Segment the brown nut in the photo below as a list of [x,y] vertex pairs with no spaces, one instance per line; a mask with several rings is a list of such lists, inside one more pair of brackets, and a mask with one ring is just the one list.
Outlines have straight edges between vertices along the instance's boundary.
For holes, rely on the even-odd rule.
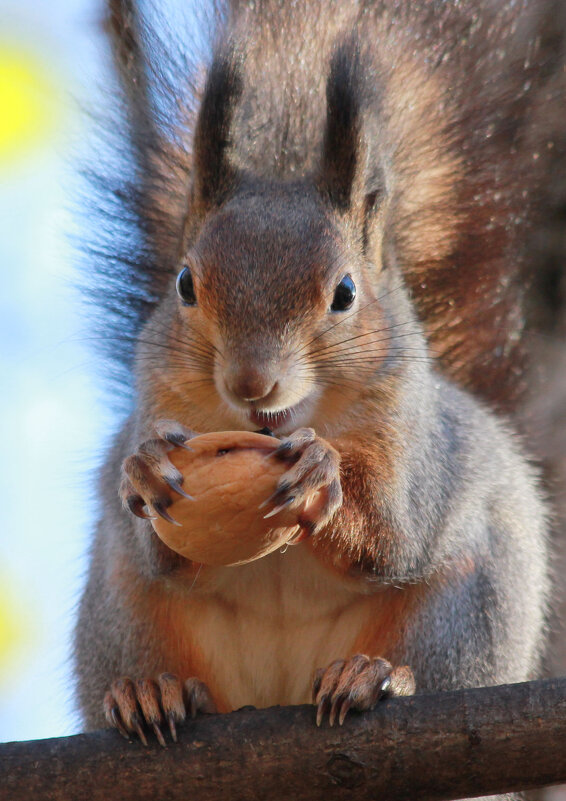
[[169,459],[184,476],[183,489],[195,499],[191,500],[173,494],[173,504],[166,510],[181,526],[176,526],[161,518],[151,521],[156,532],[168,547],[190,560],[210,565],[234,565],[249,562],[264,556],[301,535],[298,519],[301,509],[283,509],[271,518],[263,519],[272,507],[258,508],[276,489],[277,481],[289,467],[284,461],[267,456],[281,444],[278,439],[247,431],[205,433],[187,442],[192,451],[176,448],[170,452]]

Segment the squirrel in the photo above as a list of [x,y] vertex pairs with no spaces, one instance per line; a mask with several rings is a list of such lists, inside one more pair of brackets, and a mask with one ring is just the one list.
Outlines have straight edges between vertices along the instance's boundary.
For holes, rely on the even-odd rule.
[[[484,2],[477,0],[341,0],[331,6],[321,0],[231,2],[217,18],[214,51],[204,82],[186,54],[176,86],[149,87],[167,71],[152,69],[143,48],[162,47],[141,24],[134,4],[110,1],[109,24],[124,90],[134,183],[115,192],[138,236],[126,235],[123,255],[114,226],[108,241],[108,264],[98,266],[99,291],[110,325],[109,347],[127,341],[120,354],[133,374],[134,405],[106,460],[100,483],[103,505],[76,627],[75,652],[78,700],[86,728],[110,725],[145,742],[151,729],[163,744],[166,729],[196,713],[314,702],[318,722],[343,723],[348,712],[372,709],[382,696],[523,681],[540,675],[549,597],[547,514],[538,478],[513,430],[512,416],[523,377],[524,290],[530,280],[526,249],[542,173],[544,142],[530,112],[543,99],[545,79],[535,0]],[[282,440],[275,455],[289,465],[269,503],[271,508],[298,505],[313,488],[325,490],[325,502],[301,542],[246,565],[216,568],[192,563],[169,550],[154,534],[149,517],[168,514],[172,498],[185,490],[167,455],[199,432],[267,429]]]

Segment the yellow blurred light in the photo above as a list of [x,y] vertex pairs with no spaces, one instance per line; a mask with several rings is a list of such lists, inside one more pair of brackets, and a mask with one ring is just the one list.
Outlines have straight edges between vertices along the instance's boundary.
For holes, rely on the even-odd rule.
[[11,587],[4,573],[0,585],[0,683],[7,681],[15,667],[24,658],[32,644],[34,636],[34,627],[29,612],[29,607],[24,604],[19,603],[13,586]]
[[46,74],[46,68],[35,55],[24,49],[0,43],[0,161],[13,160],[44,144],[55,128],[60,114],[57,92],[54,85]]

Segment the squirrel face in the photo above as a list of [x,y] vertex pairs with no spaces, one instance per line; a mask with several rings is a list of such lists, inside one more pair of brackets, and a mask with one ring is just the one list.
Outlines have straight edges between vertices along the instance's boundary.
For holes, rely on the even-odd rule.
[[[201,410],[222,413],[222,425],[253,430],[266,426],[283,435],[301,426],[327,423],[364,393],[368,378],[387,359],[389,318],[378,298],[380,286],[379,264],[369,263],[348,222],[339,219],[305,180],[294,184],[261,184],[243,189],[206,219],[185,260],[177,284],[174,315],[169,314],[170,340],[177,353],[159,360],[159,381],[167,380],[166,360],[170,359],[173,368],[168,382],[186,388],[187,403],[195,404],[195,394]],[[178,378],[183,359],[187,367],[184,382]],[[161,330],[167,325],[162,317],[158,324]],[[169,416],[174,410],[162,409]]]
[[[296,178],[255,171],[247,166],[237,110],[241,97],[241,58],[233,52],[218,57],[210,68],[195,131],[192,180],[184,234],[187,250],[178,283],[179,295],[169,295],[141,338],[139,356],[151,373],[140,381],[151,416],[182,420],[197,431],[268,428],[282,435],[307,425],[337,435],[344,418],[355,414],[356,402],[379,390],[381,404],[387,396],[385,374],[393,361],[397,372],[409,365],[404,336],[417,337],[411,344],[414,365],[423,344],[395,266],[382,272],[383,233],[388,208],[387,183],[379,154],[372,152],[363,125],[365,104],[363,66],[354,44],[338,50],[330,66],[327,88],[327,119],[320,124],[323,131],[319,163]],[[151,341],[159,343],[159,353],[151,353]]]

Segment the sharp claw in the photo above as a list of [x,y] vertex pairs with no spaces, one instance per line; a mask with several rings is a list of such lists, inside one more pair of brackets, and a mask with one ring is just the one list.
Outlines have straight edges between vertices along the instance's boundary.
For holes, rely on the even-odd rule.
[[167,716],[167,720],[171,736],[174,742],[177,742],[177,735],[175,722],[175,718],[172,712]]
[[272,458],[278,454],[279,448],[275,448],[271,450],[263,457],[261,457],[265,460],[271,459]]
[[134,729],[138,735],[143,745],[147,747],[148,745],[147,739],[143,730],[143,729],[137,715],[132,718],[132,725]]
[[283,444],[272,450],[262,458],[266,460],[273,457],[284,459],[288,456],[289,452],[293,449],[293,445],[290,443],[283,443]]
[[277,457],[282,458],[291,451],[292,451],[294,446],[292,442],[288,441],[281,444],[274,452]]
[[279,492],[279,489],[277,489],[267,498],[258,506],[258,510],[260,510],[264,508],[276,497]]
[[340,704],[344,700],[344,696],[341,695],[335,698],[330,709],[329,718],[329,723],[331,727],[334,725]]
[[162,747],[166,747],[166,742],[159,726],[157,722],[153,722],[153,729],[156,735],[157,739],[159,743]]
[[111,712],[111,716],[113,723],[117,729],[124,738],[129,741],[130,740],[130,736],[123,724],[120,716],[118,706],[112,708]]
[[126,500],[126,504],[130,512],[136,516],[142,519],[151,519],[149,515],[144,511],[144,506],[143,499],[140,498],[140,496],[129,496]]
[[273,508],[270,512],[263,516],[263,519],[268,519],[275,515],[295,500],[295,496],[289,496],[283,503]]
[[177,441],[174,443],[176,447],[179,447],[186,450],[190,452],[194,452],[194,449],[184,443],[187,441]]
[[347,698],[344,701],[341,707],[338,720],[339,725],[342,726],[348,712],[352,705],[351,700]]
[[322,683],[322,679],[324,674],[322,670],[318,670],[313,680],[312,695],[312,699],[313,703],[316,703],[316,699]]
[[186,499],[194,501],[196,499],[184,491],[181,486],[179,482],[169,478],[165,478],[167,485],[174,491]]
[[161,518],[174,525],[181,527],[182,524],[175,520],[169,513],[165,511],[161,504],[157,503],[153,504],[154,509]]
[[166,441],[175,446],[192,452],[195,450],[185,444],[187,441],[183,435],[179,434],[167,434],[163,437]]
[[327,707],[327,702],[328,696],[324,695],[319,702],[317,707],[316,724],[318,728],[322,724],[323,717]]
[[260,510],[266,506],[272,501],[276,499],[278,495],[281,495],[287,492],[292,486],[290,482],[286,481],[281,483],[271,495],[260,504],[258,508]]
[[383,695],[387,694],[390,689],[391,685],[391,679],[389,676],[385,678],[381,684],[380,689],[381,694]]

